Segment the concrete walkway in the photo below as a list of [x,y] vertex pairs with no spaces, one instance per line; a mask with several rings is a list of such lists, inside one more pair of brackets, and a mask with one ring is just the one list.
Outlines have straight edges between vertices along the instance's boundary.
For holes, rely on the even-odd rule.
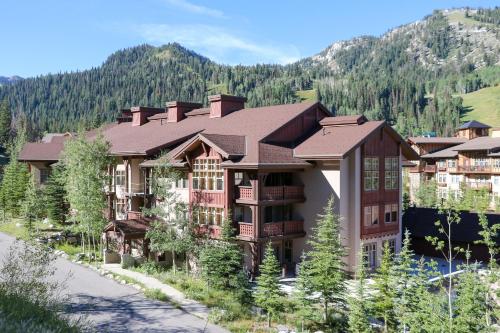
[[185,311],[189,313],[205,320],[207,319],[210,311],[208,307],[194,300],[187,299],[183,293],[172,287],[159,281],[158,279],[146,275],[142,273],[121,268],[121,264],[105,264],[100,267],[106,271],[131,278],[143,284],[148,289],[159,289],[171,300],[180,306]]

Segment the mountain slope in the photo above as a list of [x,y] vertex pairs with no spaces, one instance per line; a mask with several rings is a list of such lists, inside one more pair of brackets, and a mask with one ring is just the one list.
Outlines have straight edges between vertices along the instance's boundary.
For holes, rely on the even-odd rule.
[[5,77],[7,76],[0,76],[0,86],[13,83],[22,79],[21,77],[17,76]]
[[318,99],[336,114],[362,113],[373,119],[386,119],[405,135],[415,135],[422,131],[433,130],[441,134],[450,134],[458,124],[462,110],[461,99],[455,96],[493,85],[500,80],[500,58],[499,25],[495,18],[500,15],[497,11],[455,10],[434,13],[420,21],[396,28],[379,37],[366,36],[333,44],[317,55],[286,66],[274,65],[232,66],[220,65],[177,44],[155,47],[144,45],[119,51],[110,56],[101,66],[85,71],[42,76],[23,80],[0,87],[0,98],[8,97],[15,113],[25,113],[37,132],[74,130],[82,120],[88,128],[113,119],[120,109],[136,105],[164,106],[167,100],[184,100],[206,102],[207,94],[226,93],[247,96],[249,107]]
[[494,86],[481,89],[471,93],[460,95],[463,99],[464,110],[463,119],[464,121],[469,120],[476,120],[487,124],[493,127],[500,127],[500,86]]

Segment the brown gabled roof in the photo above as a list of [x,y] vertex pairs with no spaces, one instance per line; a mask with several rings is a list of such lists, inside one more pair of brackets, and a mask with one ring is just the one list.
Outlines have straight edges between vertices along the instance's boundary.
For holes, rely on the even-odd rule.
[[468,151],[489,150],[496,149],[500,148],[500,137],[480,137],[469,140],[461,145],[454,146],[451,149],[458,151]]
[[419,158],[414,150],[405,142],[397,132],[384,121],[369,121],[357,125],[357,122],[351,125],[343,124],[345,126],[332,126],[324,127],[299,145],[294,150],[294,156],[309,160],[338,159],[343,159],[351,152],[363,143],[367,141],[372,134],[381,128],[383,128],[397,141],[401,143],[402,152],[404,157],[411,160],[415,160]]
[[444,149],[431,153],[427,154],[421,156],[421,158],[426,159],[431,159],[450,158],[454,158],[458,156],[458,152],[455,150],[455,147],[452,147]]
[[126,237],[129,236],[144,236],[149,229],[151,220],[150,218],[145,218],[143,219],[138,219],[116,220],[112,221],[106,225],[103,231],[105,232],[110,231],[116,231]]
[[469,140],[465,138],[451,137],[409,137],[408,140],[409,143],[418,144],[460,144],[468,141]]
[[384,125],[385,121],[370,121],[360,125],[347,126],[329,127],[324,127],[299,145],[294,150],[294,156],[306,159],[323,159],[327,158],[334,159],[343,159],[346,155],[360,144],[365,141],[370,134]]
[[59,161],[62,152],[64,147],[64,142],[73,135],[70,133],[49,133],[44,136],[40,142],[32,143],[26,143],[23,147],[19,154],[18,159],[20,161],[35,161],[54,162]]
[[[152,121],[140,126],[133,126],[130,122],[118,124],[102,131],[104,138],[111,143],[111,153],[115,155],[150,155],[178,144],[200,133],[216,134],[230,136],[245,136],[247,144],[245,155],[246,162],[258,163],[258,142],[310,108],[318,107],[319,103],[304,103],[290,104],[253,108],[248,108],[233,112],[221,118],[210,118],[208,114],[188,117],[176,123]],[[235,144],[233,139],[231,144]]]
[[246,137],[242,135],[233,135],[211,134],[203,133],[199,135],[206,140],[208,144],[217,148],[222,151],[225,158],[229,158],[241,156],[245,155],[246,149]]

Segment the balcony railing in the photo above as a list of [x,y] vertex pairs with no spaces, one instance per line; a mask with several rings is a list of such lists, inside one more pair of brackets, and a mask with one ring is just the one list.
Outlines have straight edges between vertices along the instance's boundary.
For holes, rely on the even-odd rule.
[[489,182],[466,182],[466,186],[472,189],[486,189],[490,192],[492,188],[492,184]]
[[427,173],[436,173],[436,165],[425,165],[425,167],[423,169],[424,172]]
[[[281,236],[299,234],[304,233],[303,220],[294,220],[290,221],[284,221],[265,223],[262,224],[262,237],[266,237]],[[242,237],[250,237],[259,236],[254,234],[254,225],[250,223],[239,222],[239,231],[238,235]]]
[[[267,186],[263,187],[262,192],[261,200],[302,200],[304,197],[304,190],[303,186],[290,186],[287,185],[283,186]],[[240,200],[253,201],[257,200],[257,196],[255,192],[255,188],[251,186],[237,186],[235,192],[235,198]]]
[[488,173],[492,172],[492,167],[489,165],[461,165],[457,168],[462,172],[479,173]]

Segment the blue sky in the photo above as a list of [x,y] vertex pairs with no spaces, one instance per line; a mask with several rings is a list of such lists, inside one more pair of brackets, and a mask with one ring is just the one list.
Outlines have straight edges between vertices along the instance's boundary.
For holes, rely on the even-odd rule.
[[114,51],[144,43],[159,45],[175,41],[216,61],[228,64],[287,63],[318,53],[333,42],[361,35],[379,35],[391,28],[420,19],[435,9],[469,6],[474,7],[492,7],[500,4],[499,0],[460,1],[442,0],[346,1],[324,0],[290,1],[182,0],[1,0],[0,5],[0,29],[1,33],[0,62],[0,76],[19,75],[25,77],[43,74],[87,69],[99,65]]

